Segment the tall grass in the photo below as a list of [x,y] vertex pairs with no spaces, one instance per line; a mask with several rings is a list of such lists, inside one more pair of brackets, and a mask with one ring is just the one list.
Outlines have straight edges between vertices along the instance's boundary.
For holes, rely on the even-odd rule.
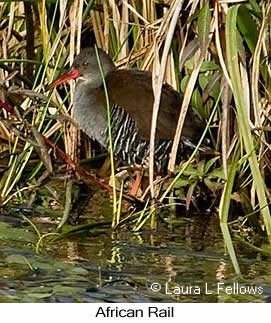
[[[271,241],[271,226],[269,206],[270,194],[270,120],[269,116],[270,88],[270,1],[218,1],[164,1],[144,0],[102,1],[67,0],[43,1],[0,1],[0,102],[7,102],[18,109],[17,118],[12,117],[4,108],[0,112],[0,154],[9,153],[0,178],[0,195],[2,204],[12,201],[24,201],[42,176],[45,169],[50,173],[50,163],[54,165],[53,150],[46,154],[34,133],[34,128],[51,140],[63,146],[66,153],[77,162],[84,153],[87,158],[93,153],[93,149],[82,151],[80,131],[66,117],[72,115],[72,95],[75,84],[66,85],[64,89],[46,93],[47,86],[62,70],[64,66],[71,65],[74,57],[80,50],[80,46],[87,46],[94,42],[113,57],[118,67],[135,67],[154,72],[155,105],[151,138],[152,148],[154,143],[157,112],[159,108],[159,91],[164,80],[184,95],[169,167],[170,172],[175,169],[175,158],[187,109],[194,108],[207,123],[205,134],[209,136],[210,145],[215,153],[215,158],[202,156],[197,149],[173,180],[162,191],[158,198],[163,202],[171,190],[182,190],[182,197],[188,205],[197,186],[209,192],[211,197],[215,199],[227,245],[237,272],[239,271],[227,224],[232,207],[238,205],[239,215],[246,216],[247,202],[251,212],[261,214],[263,223],[258,221]],[[153,149],[151,149],[151,189],[154,196],[153,173]],[[144,221],[151,217],[147,208],[139,214]],[[235,197],[245,195],[246,205]],[[142,221],[135,226],[141,228]],[[248,219],[244,225],[250,225]]]

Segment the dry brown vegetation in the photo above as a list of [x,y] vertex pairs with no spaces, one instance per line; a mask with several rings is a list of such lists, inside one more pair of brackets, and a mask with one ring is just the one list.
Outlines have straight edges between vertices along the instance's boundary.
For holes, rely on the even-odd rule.
[[[243,210],[243,225],[252,225],[250,220],[256,215],[261,214],[262,218],[255,220],[271,240],[271,224],[269,210],[270,186],[270,122],[269,118],[270,104],[270,1],[230,1],[128,0],[86,1],[82,0],[66,1],[0,1],[0,78],[1,118],[0,125],[1,173],[0,190],[2,204],[28,200],[35,187],[42,182],[45,168],[49,174],[56,171],[54,155],[45,144],[41,134],[57,144],[77,163],[81,158],[93,156],[93,149],[85,137],[79,154],[79,143],[82,139],[78,129],[71,123],[73,83],[61,90],[47,91],[47,87],[59,74],[63,66],[69,66],[82,46],[88,46],[95,43],[111,55],[119,68],[128,66],[151,71],[159,80],[154,85],[157,94],[163,80],[185,94],[175,141],[175,151],[187,109],[192,107],[197,110],[207,124],[206,131],[211,139],[211,147],[215,152],[213,156],[199,158],[195,152],[170,184],[165,194],[165,187],[158,197],[162,202],[173,188],[187,206],[202,193],[208,191],[218,209],[225,238],[229,237],[227,222],[231,206],[239,205],[238,210]],[[173,156],[168,168],[173,169],[176,163]],[[230,241],[227,248],[232,251]],[[17,111],[10,111],[10,105]]]

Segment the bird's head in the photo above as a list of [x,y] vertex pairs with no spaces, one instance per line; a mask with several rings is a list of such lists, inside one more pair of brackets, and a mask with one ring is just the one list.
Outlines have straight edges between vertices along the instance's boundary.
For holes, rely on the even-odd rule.
[[[71,68],[67,72],[52,83],[49,88],[55,87],[69,80],[74,79],[78,79],[82,83],[87,83],[93,88],[102,86],[102,74],[103,72],[104,78],[111,71],[115,68],[115,67],[110,57],[102,49],[98,49],[96,54],[95,48],[90,47],[88,48],[84,48],[79,55],[75,58]],[[102,68],[102,72],[99,66],[100,64]]]

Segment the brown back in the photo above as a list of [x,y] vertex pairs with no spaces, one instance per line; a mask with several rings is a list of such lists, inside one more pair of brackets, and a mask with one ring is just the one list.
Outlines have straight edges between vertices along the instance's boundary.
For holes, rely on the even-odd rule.
[[[123,69],[121,70],[115,70],[108,73],[106,78],[107,90],[109,94],[110,104],[115,104],[125,109],[136,122],[138,126],[139,133],[144,139],[148,140],[150,135],[151,122],[152,118],[152,111],[154,99],[152,85],[152,74],[149,72],[130,69]],[[163,84],[162,93],[156,132],[156,139],[173,139],[174,137],[180,111],[182,97],[172,87],[167,84]],[[197,136],[199,131],[192,112],[188,112],[183,129],[182,135],[193,139]],[[100,89],[97,94],[97,100],[101,101],[105,104],[103,89]]]

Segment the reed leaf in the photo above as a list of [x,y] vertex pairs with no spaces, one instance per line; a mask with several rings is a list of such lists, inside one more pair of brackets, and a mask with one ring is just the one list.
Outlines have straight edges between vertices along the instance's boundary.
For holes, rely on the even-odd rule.
[[232,83],[232,88],[237,110],[237,119],[240,131],[241,140],[244,142],[244,146],[246,151],[249,156],[248,158],[258,199],[266,230],[270,241],[271,241],[271,218],[265,191],[265,183],[260,171],[255,148],[255,143],[253,139],[249,123],[246,104],[242,84],[238,55],[237,30],[236,26],[237,20],[237,15],[240,5],[236,5],[229,9],[226,19],[226,45],[228,65]]

